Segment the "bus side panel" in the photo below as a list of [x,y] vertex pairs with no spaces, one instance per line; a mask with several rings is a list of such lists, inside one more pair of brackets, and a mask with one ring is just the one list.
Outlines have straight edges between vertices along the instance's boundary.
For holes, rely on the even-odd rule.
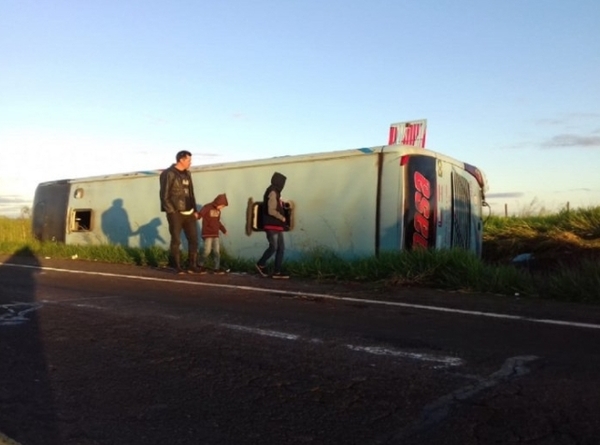
[[[200,168],[192,171],[196,199],[199,206],[212,202],[218,194],[227,193],[229,205],[222,210],[221,220],[229,232],[221,238],[224,251],[236,257],[257,259],[268,245],[263,231],[246,234],[246,225],[248,202],[260,202],[274,172],[278,171],[288,178],[281,198],[294,203],[294,228],[285,234],[286,258],[293,258],[315,249],[329,250],[344,258],[373,255],[375,250],[375,233],[377,186],[377,154],[356,152],[349,156],[317,160],[303,159],[278,160],[276,166],[269,163],[228,167]],[[67,242],[71,244],[118,244],[131,247],[168,246],[170,238],[166,216],[160,210],[158,173],[147,177],[121,178],[75,181],[72,188],[81,190],[80,198],[70,197]],[[78,215],[89,216],[90,225],[78,225]],[[186,239],[182,236],[182,250],[187,250]]]
[[437,206],[437,176],[436,171],[437,161],[434,157],[414,155],[409,157],[405,170],[405,176],[404,180],[406,193],[404,203],[405,210],[404,215],[404,249],[409,250],[416,248],[435,248],[436,230],[435,210]]
[[228,253],[247,258],[257,259],[267,246],[264,232],[254,232],[247,236],[246,231],[246,211],[249,199],[255,202],[263,200],[263,194],[274,172],[277,171],[288,177],[281,198],[294,204],[294,228],[285,234],[286,257],[293,258],[315,249],[329,250],[344,258],[373,255],[375,243],[375,221],[377,190],[377,155],[372,153],[356,155],[322,160],[292,160],[274,165],[265,164],[213,170],[208,169],[193,173],[196,196],[199,203],[209,203],[220,193],[227,193],[229,204],[221,213],[221,220],[228,230],[228,235],[222,238],[222,244]]
[[40,241],[48,241],[65,242],[65,238],[67,210],[70,188],[68,181],[57,182],[40,184],[36,189],[33,206],[32,223],[32,231],[35,238]]
[[403,169],[400,163],[401,161],[401,154],[397,152],[385,152],[382,168],[380,205],[380,229],[379,233],[380,239],[379,244],[380,252],[387,251],[393,251],[397,252],[403,248],[402,239],[403,231],[402,233],[404,209],[404,193],[402,177]]
[[[161,219],[159,196],[159,180],[157,174],[149,174],[148,176],[126,177],[104,180],[73,182],[73,189],[82,192],[78,195],[71,194],[68,213],[66,243],[71,244],[110,244],[134,247],[149,247],[165,240],[158,235],[152,236],[163,223]],[[89,219],[89,223],[81,226],[77,222],[79,215],[84,215]],[[168,238],[162,245],[168,245]]]

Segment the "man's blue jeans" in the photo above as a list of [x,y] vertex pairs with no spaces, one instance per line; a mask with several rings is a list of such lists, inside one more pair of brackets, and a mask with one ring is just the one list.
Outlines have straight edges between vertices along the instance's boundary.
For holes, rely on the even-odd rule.
[[264,267],[269,259],[275,254],[274,273],[280,273],[283,260],[285,248],[284,242],[283,231],[270,230],[266,230],[266,236],[269,244],[257,264],[262,267]]

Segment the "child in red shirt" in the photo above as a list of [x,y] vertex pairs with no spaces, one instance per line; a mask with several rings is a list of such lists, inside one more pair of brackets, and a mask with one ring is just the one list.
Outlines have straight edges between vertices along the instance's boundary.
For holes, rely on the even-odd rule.
[[201,208],[197,215],[198,220],[202,219],[202,229],[201,234],[204,244],[203,254],[200,257],[199,266],[202,273],[206,273],[204,266],[205,262],[212,252],[214,263],[214,273],[219,274],[223,274],[228,272],[220,268],[220,242],[219,235],[221,231],[225,236],[227,233],[225,226],[220,222],[221,210],[228,205],[226,194],[219,194],[212,202],[205,205]]

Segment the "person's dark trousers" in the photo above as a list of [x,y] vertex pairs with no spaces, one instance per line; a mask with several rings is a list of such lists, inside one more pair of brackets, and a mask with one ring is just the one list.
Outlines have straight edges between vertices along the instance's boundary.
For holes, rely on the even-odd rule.
[[271,256],[275,253],[275,259],[274,272],[276,273],[281,272],[281,268],[283,260],[285,248],[284,242],[283,231],[266,230],[266,236],[269,244],[267,248],[260,259],[257,264],[262,267],[264,267]]
[[[181,231],[185,234],[188,244],[188,258],[192,258],[197,255],[198,245],[198,235],[195,215],[193,213],[189,215],[185,215],[177,212],[167,214],[167,219],[169,226],[169,230],[171,238],[170,245],[170,254],[172,263],[171,265],[177,269],[181,269],[181,258],[180,254],[181,236]],[[196,266],[194,264],[189,266]]]

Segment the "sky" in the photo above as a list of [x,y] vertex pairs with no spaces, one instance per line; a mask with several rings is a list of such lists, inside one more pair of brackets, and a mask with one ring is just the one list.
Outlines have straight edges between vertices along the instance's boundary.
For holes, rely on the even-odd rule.
[[475,165],[485,173],[489,186],[487,198],[493,213],[518,213],[600,205],[600,0],[418,0],[278,0],[68,1],[0,0],[0,216],[18,216],[24,207],[31,207],[36,185],[44,181],[167,168],[178,150],[192,151],[194,165],[314,153],[386,145],[390,123],[427,119],[427,148]]

